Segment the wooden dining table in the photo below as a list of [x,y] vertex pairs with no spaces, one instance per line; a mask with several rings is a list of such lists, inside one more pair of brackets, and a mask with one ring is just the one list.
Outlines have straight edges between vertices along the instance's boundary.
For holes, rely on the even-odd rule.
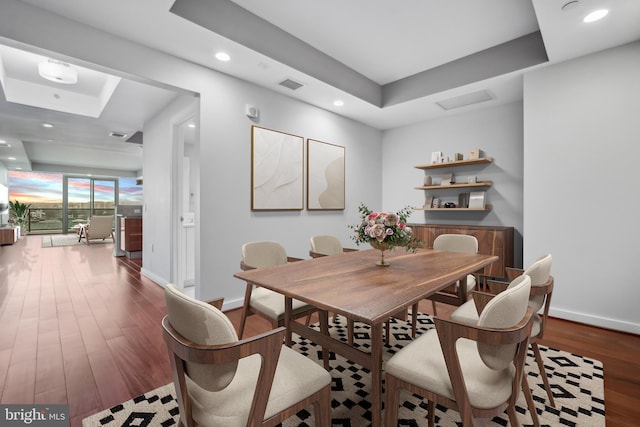
[[[287,329],[286,344],[291,346],[291,334],[296,333],[323,347],[323,352],[331,350],[371,371],[372,427],[382,426],[382,383],[383,325],[391,317],[459,280],[465,288],[467,275],[478,271],[497,260],[498,256],[447,252],[419,248],[416,253],[406,252],[402,247],[391,251],[385,252],[385,259],[390,266],[382,267],[375,264],[380,258],[380,251],[371,249],[312,259],[236,273],[234,277],[285,295],[285,325]],[[371,344],[370,352],[365,352],[328,335],[328,312],[340,314],[348,318],[370,325]],[[318,308],[320,317],[320,331],[293,320],[291,305],[292,299],[300,300]],[[329,359],[324,356],[326,368]]]

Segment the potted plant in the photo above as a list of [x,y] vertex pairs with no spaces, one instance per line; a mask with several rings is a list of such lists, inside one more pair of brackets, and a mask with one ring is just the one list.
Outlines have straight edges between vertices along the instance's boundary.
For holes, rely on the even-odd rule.
[[21,231],[26,229],[28,221],[29,208],[31,207],[31,204],[20,203],[17,199],[14,201],[9,201],[10,214],[20,228]]

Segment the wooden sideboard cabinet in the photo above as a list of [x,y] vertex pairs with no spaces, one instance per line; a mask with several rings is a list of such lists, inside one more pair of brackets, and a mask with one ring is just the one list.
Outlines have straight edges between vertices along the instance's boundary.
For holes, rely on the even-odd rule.
[[142,239],[143,235],[142,230],[142,218],[134,217],[130,218],[126,216],[123,221],[124,223],[124,250],[127,252],[134,252],[142,250]]
[[16,231],[14,228],[10,227],[1,227],[0,230],[0,245],[12,245],[16,240]]
[[418,239],[424,242],[424,247],[433,247],[433,242],[438,235],[445,234],[461,234],[472,235],[476,237],[478,241],[478,252],[484,254],[499,256],[499,260],[485,268],[484,274],[498,278],[507,278],[505,267],[513,267],[514,259],[514,227],[494,226],[454,225],[448,224],[409,224],[413,231],[413,235]]

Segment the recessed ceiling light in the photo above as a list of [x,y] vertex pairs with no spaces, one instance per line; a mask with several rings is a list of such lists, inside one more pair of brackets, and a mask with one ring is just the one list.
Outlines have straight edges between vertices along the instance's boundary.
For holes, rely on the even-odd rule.
[[230,60],[231,59],[229,55],[227,53],[223,52],[217,52],[215,56],[219,61],[226,62]]
[[57,83],[68,84],[76,84],[78,80],[78,72],[68,64],[60,61],[50,60],[38,63],[39,75],[43,78]]
[[54,142],[54,139],[47,139],[47,142]]
[[46,123],[42,123],[42,126],[46,128],[53,128],[54,126],[53,124],[45,122]]
[[603,18],[608,14],[608,10],[606,9],[599,9],[588,14],[583,20],[583,22],[588,23],[594,22],[599,20]]
[[344,101],[340,100],[335,100],[333,103],[333,105],[339,107],[344,106]]
[[15,167],[15,170],[22,170],[22,168],[20,167]]
[[188,126],[190,128],[195,128],[196,126],[196,124],[194,123],[189,123]]
[[16,158],[14,157],[7,157],[8,160],[16,160]]
[[4,140],[0,140],[0,144],[6,144],[6,141]]
[[0,142],[0,146],[4,148],[11,148],[11,145],[5,142],[1,143]]

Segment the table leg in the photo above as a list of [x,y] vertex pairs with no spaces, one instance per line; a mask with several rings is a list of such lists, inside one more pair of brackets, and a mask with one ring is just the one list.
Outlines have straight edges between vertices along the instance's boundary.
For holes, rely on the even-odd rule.
[[382,334],[383,324],[379,323],[371,326],[371,341],[372,345],[371,350],[371,370],[372,414],[372,427],[381,427],[382,425],[382,353],[383,347]]
[[285,345],[291,348],[292,342],[292,333],[290,325],[292,321],[292,297],[285,297],[285,310],[284,325],[286,329],[285,340]]
[[[319,310],[320,326],[321,333],[326,336],[329,336],[328,319],[328,312],[325,310]],[[323,365],[326,370],[330,370],[329,361],[329,350],[323,345],[322,350]]]

